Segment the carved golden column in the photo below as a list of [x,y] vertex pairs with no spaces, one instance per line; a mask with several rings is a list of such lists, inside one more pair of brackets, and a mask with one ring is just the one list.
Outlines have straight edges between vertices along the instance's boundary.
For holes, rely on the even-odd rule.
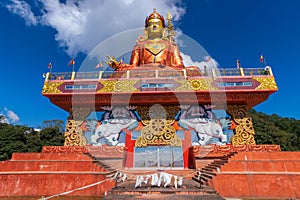
[[247,144],[255,145],[254,134],[255,134],[252,121],[252,118],[248,116],[248,113],[246,105],[228,105],[227,108],[227,113],[231,115],[233,119],[236,124],[235,133],[233,137],[232,138],[232,144],[235,145],[249,145]]
[[70,114],[66,124],[66,131],[65,134],[64,132],[65,140],[64,146],[86,146],[87,142],[87,141],[80,126],[84,121],[86,117],[90,114],[90,107],[73,107],[70,112]]

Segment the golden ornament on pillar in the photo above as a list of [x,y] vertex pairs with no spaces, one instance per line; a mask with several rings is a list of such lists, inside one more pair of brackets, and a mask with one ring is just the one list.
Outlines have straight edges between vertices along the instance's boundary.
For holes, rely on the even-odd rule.
[[237,126],[236,127],[234,131],[235,131],[235,133],[231,141],[233,145],[245,145],[252,144],[252,145],[256,144],[254,137],[255,132],[254,131],[252,120],[250,117],[247,117],[247,109],[246,105],[228,105],[227,107],[227,111],[232,117]]

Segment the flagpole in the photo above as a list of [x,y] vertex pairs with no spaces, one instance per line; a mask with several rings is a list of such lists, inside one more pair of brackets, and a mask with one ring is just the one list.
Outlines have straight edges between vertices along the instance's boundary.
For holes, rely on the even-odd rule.
[[237,69],[240,69],[241,67],[240,60],[238,58],[236,61],[236,65]]
[[262,52],[260,58],[260,63],[262,63],[263,62],[266,67],[267,65],[266,60],[264,54]]
[[51,75],[52,67],[52,62],[50,60],[50,63],[48,65],[49,72]]

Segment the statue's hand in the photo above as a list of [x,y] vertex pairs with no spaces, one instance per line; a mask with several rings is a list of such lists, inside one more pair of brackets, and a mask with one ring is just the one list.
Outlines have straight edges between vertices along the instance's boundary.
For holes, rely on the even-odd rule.
[[116,61],[115,57],[110,57],[112,56],[107,55],[108,61],[105,62],[105,63],[114,69],[117,69],[119,67],[119,63]]

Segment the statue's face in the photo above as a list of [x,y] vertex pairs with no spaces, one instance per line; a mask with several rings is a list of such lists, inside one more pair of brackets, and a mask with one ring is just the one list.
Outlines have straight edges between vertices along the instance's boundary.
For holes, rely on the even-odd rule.
[[129,114],[128,109],[127,111],[125,107],[115,107],[112,111],[112,116],[113,114],[114,118],[121,117],[127,118],[125,117],[129,116]]
[[152,19],[150,20],[149,20],[147,24],[147,29],[146,27],[148,34],[149,38],[153,39],[156,38],[161,38],[162,36],[163,31],[164,27],[163,29],[163,24],[161,20],[159,19]]

